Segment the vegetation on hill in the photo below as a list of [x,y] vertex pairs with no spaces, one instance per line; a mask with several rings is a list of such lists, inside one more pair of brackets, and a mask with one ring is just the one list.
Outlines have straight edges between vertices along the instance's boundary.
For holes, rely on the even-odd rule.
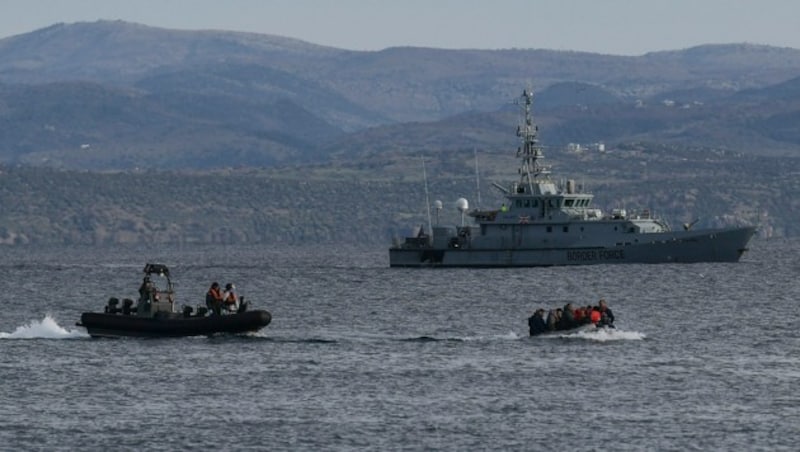
[[[366,156],[355,163],[254,170],[247,169],[207,172],[154,172],[148,171],[103,173],[30,167],[5,167],[0,175],[0,244],[36,244],[190,244],[277,243],[285,244],[342,243],[375,247],[388,246],[393,237],[407,235],[414,226],[428,224],[421,160],[426,159],[430,198],[444,201],[441,222],[454,224],[460,221],[453,204],[458,197],[468,197],[472,206],[477,206],[474,153],[463,150],[415,156],[396,154]],[[571,177],[596,195],[595,204],[606,211],[613,208],[650,209],[666,218],[675,227],[699,217],[698,227],[758,224],[762,235],[793,236],[800,234],[800,177],[786,168],[800,168],[797,158],[780,157],[760,158],[713,150],[634,144],[600,153],[550,152],[558,177]],[[478,153],[482,207],[501,205],[502,197],[489,183],[514,181],[516,161],[507,153]]]

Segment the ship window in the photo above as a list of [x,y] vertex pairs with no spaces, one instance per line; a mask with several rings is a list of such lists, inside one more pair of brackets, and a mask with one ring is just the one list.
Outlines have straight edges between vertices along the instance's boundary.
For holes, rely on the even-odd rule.
[[546,232],[551,233],[552,231],[552,226],[547,226],[546,228]]
[[532,202],[532,207],[537,207],[538,205],[538,200],[535,200],[535,198]]
[[565,199],[564,206],[567,207],[572,207],[573,205],[574,200],[572,199],[567,199],[566,201]]
[[517,207],[522,207],[522,201],[517,199],[515,203]]
[[530,207],[530,200],[525,200],[524,203],[524,207]]
[[582,225],[580,228],[581,233],[582,232],[584,231],[584,227]]
[[563,232],[567,233],[568,231],[569,233],[569,228],[568,226],[564,226],[563,228]]

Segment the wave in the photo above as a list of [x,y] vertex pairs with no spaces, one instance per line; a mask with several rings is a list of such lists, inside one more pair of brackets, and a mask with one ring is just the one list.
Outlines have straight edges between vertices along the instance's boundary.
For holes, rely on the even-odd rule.
[[514,332],[510,332],[505,334],[488,335],[464,336],[439,337],[429,336],[423,336],[401,339],[399,340],[403,342],[460,342],[483,341],[510,340],[516,340],[521,338],[521,336]]
[[299,344],[336,344],[339,342],[335,339],[313,338],[285,337],[277,336],[270,336],[268,332],[260,332],[245,333],[235,336],[256,340],[262,340],[266,342],[279,343],[285,343],[290,344],[294,343]]
[[647,337],[644,333],[633,331],[626,331],[618,329],[609,329],[604,328],[595,330],[584,330],[570,333],[566,332],[562,334],[558,334],[539,336],[543,339],[576,339],[600,342],[635,340],[643,340]]
[[60,325],[48,314],[40,321],[34,320],[27,324],[18,327],[11,333],[0,332],[0,339],[64,339],[85,338],[89,337],[88,333],[81,329],[68,330]]

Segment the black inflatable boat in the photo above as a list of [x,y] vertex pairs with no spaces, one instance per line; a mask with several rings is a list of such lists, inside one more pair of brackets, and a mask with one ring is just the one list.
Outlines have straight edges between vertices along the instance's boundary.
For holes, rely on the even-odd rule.
[[[189,306],[184,306],[181,312],[176,312],[173,287],[169,275],[169,269],[163,264],[147,264],[144,269],[145,277],[141,287],[138,303],[134,305],[132,299],[124,299],[120,308],[118,298],[110,298],[103,313],[86,312],[82,314],[78,326],[86,328],[89,335],[93,337],[173,337],[207,335],[222,333],[240,333],[253,332],[267,326],[271,321],[271,314],[265,310],[248,310],[243,298],[240,298],[240,304],[235,311],[209,315],[207,307],[198,307],[196,310]],[[156,275],[166,278],[167,289],[161,292],[151,278]]]

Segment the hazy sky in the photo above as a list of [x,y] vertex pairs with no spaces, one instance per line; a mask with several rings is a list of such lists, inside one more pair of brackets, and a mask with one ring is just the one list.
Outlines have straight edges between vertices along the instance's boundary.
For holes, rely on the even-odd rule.
[[46,0],[0,0],[0,38],[28,32],[60,22],[93,21],[100,19],[122,20],[160,27],[183,29],[220,29],[273,34],[297,38],[314,43],[356,50],[374,50],[394,46],[416,46],[450,48],[541,48],[635,55],[650,51],[679,49],[707,43],[743,42],[800,48],[800,0],[409,0]]

